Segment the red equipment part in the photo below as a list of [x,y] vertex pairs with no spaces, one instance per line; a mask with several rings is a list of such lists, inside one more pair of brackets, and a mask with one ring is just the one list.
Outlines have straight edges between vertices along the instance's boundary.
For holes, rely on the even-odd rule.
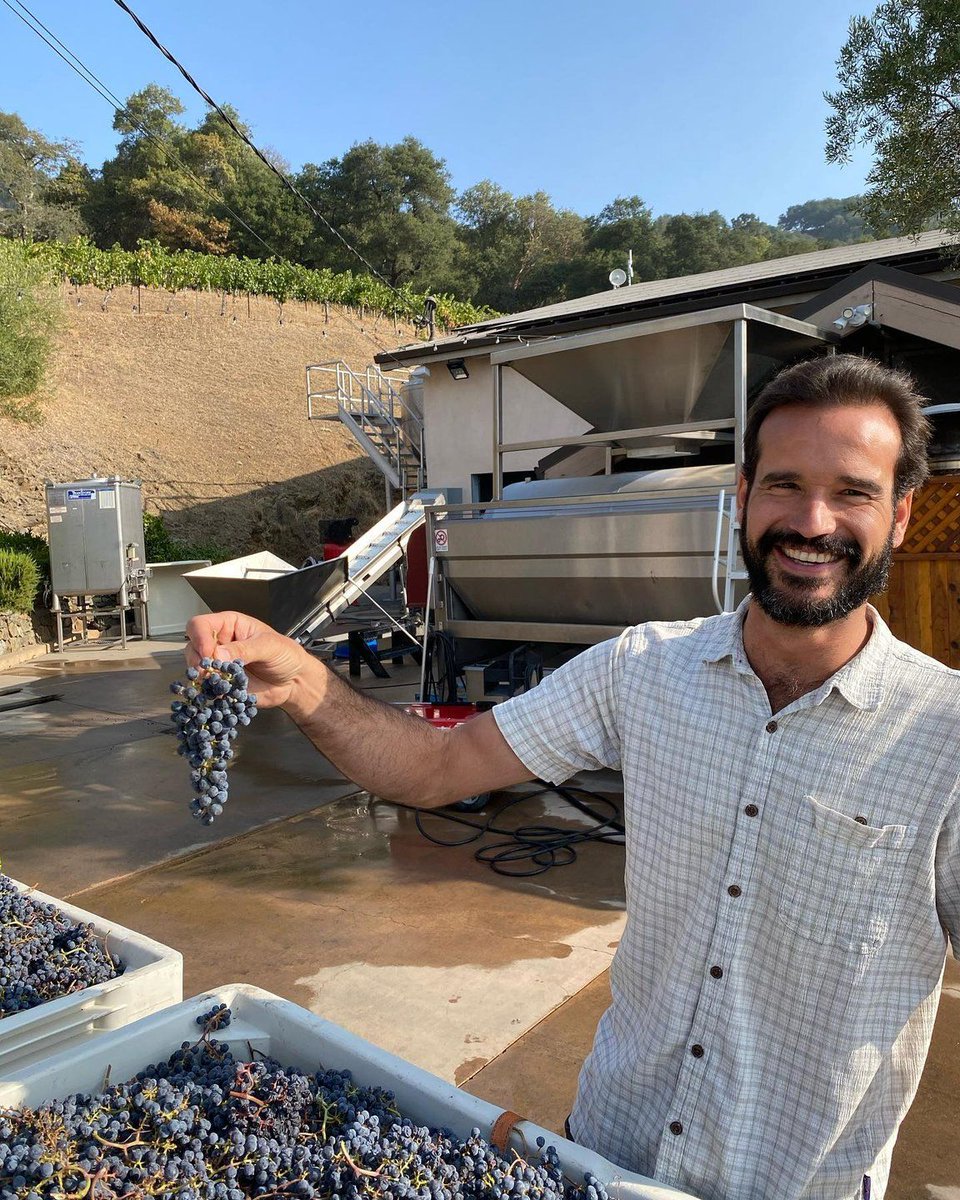
[[406,555],[407,568],[406,577],[406,594],[407,604],[411,607],[425,607],[427,603],[428,583],[428,558],[426,546],[426,530],[423,525],[412,532],[407,544]]
[[452,704],[431,704],[415,702],[402,705],[405,711],[410,712],[426,720],[435,727],[444,728],[452,728],[477,715],[480,711],[477,705],[472,703]]

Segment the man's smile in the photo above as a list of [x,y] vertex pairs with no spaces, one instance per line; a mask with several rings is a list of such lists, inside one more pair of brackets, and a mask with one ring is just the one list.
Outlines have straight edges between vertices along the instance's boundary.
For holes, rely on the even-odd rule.
[[833,554],[821,551],[808,550],[778,545],[773,548],[781,564],[793,569],[799,568],[803,573],[821,573],[827,568],[839,562],[846,561],[846,556]]

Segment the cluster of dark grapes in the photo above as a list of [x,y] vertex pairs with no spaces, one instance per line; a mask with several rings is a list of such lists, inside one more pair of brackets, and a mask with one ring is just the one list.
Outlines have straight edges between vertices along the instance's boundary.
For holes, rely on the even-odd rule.
[[389,1091],[356,1086],[348,1072],[322,1070],[308,1076],[285,1068],[268,1058],[242,1062],[206,1032],[196,1044],[185,1043],[167,1062],[149,1065],[132,1080],[94,1095],[79,1094],[32,1109],[0,1110],[0,1200],[43,1200],[68,1197],[155,1197],[159,1200],[242,1200],[259,1197],[288,1197],[292,1200],[608,1200],[603,1186],[590,1175],[578,1186],[565,1180],[555,1149],[538,1140],[537,1149],[525,1158],[500,1156],[474,1129],[467,1139],[458,1139],[447,1131],[418,1126],[399,1114]]
[[52,904],[41,902],[20,891],[8,876],[0,874],[0,1018],[32,1008],[59,997],[114,978],[123,972],[124,966],[108,952],[101,939],[88,923],[77,923]]
[[231,1012],[226,1004],[220,1003],[196,1018],[196,1024],[202,1028],[205,1034],[224,1028],[231,1023]]
[[179,741],[178,750],[189,762],[195,795],[189,807],[195,818],[208,826],[221,814],[228,797],[228,764],[234,753],[231,744],[242,726],[248,725],[257,712],[256,695],[248,692],[248,679],[241,661],[226,662],[203,657],[199,668],[188,667],[186,682],[177,681],[170,685],[176,698],[171,704],[171,713]]

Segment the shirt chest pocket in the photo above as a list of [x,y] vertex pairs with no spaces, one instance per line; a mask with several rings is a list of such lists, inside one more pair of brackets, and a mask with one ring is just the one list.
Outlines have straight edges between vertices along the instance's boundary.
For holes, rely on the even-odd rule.
[[857,821],[809,795],[801,799],[792,837],[787,843],[779,899],[780,919],[803,936],[820,943],[860,952],[876,950],[886,938],[907,855],[916,835],[916,827],[901,825],[870,826]]

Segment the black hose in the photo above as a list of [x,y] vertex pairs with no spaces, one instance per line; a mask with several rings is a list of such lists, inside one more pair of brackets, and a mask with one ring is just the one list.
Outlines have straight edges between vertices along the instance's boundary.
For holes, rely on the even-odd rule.
[[[424,829],[425,810],[414,810],[417,829],[428,841],[439,846],[456,847],[471,844],[490,834],[502,839],[479,847],[474,855],[476,861],[486,863],[498,874],[514,877],[527,877],[541,874],[555,866],[569,865],[576,861],[576,846],[595,841],[623,847],[625,830],[615,803],[606,797],[583,789],[551,785],[540,779],[541,788],[537,792],[513,796],[498,808],[497,813],[481,821],[473,820],[449,809],[430,810],[429,815],[472,830],[467,836],[454,840],[441,839]],[[509,808],[549,792],[559,795],[572,806],[595,823],[594,827],[586,830],[570,830],[548,825],[532,825],[509,829],[496,824],[497,819]]]

